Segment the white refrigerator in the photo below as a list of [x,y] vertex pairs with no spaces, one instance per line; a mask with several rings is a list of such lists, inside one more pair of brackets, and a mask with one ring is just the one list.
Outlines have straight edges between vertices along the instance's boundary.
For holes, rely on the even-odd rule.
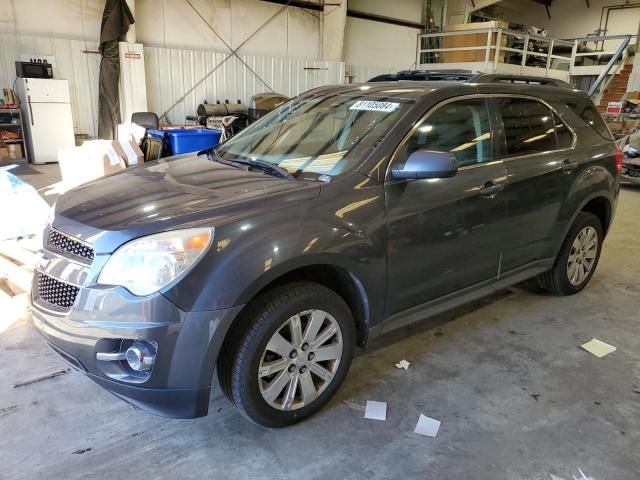
[[21,103],[21,107],[26,138],[25,139],[30,161],[36,164],[42,164],[58,161],[58,152],[61,147],[75,146],[74,128],[70,100],[68,81],[55,79],[17,78],[16,91]]

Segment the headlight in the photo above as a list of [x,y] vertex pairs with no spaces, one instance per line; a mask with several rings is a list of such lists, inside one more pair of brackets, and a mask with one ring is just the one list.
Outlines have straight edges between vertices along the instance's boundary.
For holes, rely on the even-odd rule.
[[187,272],[200,259],[210,246],[214,233],[214,228],[198,228],[172,231],[143,237],[131,241],[118,248],[104,266],[99,276],[98,282],[102,284],[122,286],[135,295],[144,296],[157,292],[171,283]]

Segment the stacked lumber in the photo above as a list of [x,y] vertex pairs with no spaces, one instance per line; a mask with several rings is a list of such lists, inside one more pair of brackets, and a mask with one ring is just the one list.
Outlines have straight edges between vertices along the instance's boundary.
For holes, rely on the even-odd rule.
[[28,297],[31,287],[33,272],[38,258],[37,251],[41,244],[41,240],[34,236],[25,239],[0,241],[0,313],[0,334],[16,321],[29,316],[28,305]]

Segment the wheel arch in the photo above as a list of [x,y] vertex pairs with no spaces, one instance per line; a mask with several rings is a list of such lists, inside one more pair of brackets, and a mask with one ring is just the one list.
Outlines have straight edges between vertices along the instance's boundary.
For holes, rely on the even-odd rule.
[[605,236],[607,233],[610,226],[612,214],[612,205],[609,199],[603,195],[599,195],[591,198],[583,204],[580,210],[594,214],[600,220]]
[[245,290],[240,296],[236,304],[245,305],[239,316],[255,298],[281,285],[298,281],[306,281],[318,283],[333,291],[343,299],[351,311],[355,321],[356,335],[356,341],[359,346],[365,346],[369,335],[371,308],[367,291],[363,283],[355,273],[345,265],[326,262],[318,262],[301,265],[281,265],[274,271],[264,275]]

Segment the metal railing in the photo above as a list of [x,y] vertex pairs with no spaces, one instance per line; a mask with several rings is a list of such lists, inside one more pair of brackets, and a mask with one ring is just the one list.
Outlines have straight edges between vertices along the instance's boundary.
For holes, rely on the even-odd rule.
[[575,76],[598,77],[589,87],[590,96],[603,90],[618,68],[624,64],[632,35],[589,36],[563,40],[501,28],[481,28],[474,29],[434,33],[418,34],[416,60],[417,68],[424,68],[425,64],[446,64],[450,68],[463,68],[488,73],[535,74],[542,76],[560,78],[567,81]]
[[[589,89],[589,95],[593,96],[597,92],[602,93],[611,81],[616,70],[623,66],[627,57],[627,48],[633,36],[631,35],[610,35],[606,36],[589,36],[572,39],[576,44],[577,50],[572,59],[573,72],[577,74],[577,69],[580,58],[597,62],[595,66],[600,66],[601,61],[607,60],[607,64],[602,68],[597,77]],[[615,50],[605,50],[612,42],[617,44]],[[595,43],[596,49],[591,51],[587,48],[589,43]],[[580,45],[584,45],[587,51],[581,51]],[[601,47],[597,48],[599,42]]]
[[[569,67],[565,70],[556,68],[562,64],[570,65],[575,51],[576,42],[562,40],[505,29],[497,28],[482,28],[476,29],[434,33],[418,34],[417,65],[428,63],[485,63],[487,72],[496,71],[498,64],[506,64],[526,67],[543,68],[547,76],[551,70],[568,71]],[[482,45],[467,45],[456,47],[441,47],[442,44],[453,43],[453,37],[466,37],[472,35],[477,36],[469,41],[477,43],[482,39]],[[570,51],[561,55],[557,52],[561,46]],[[469,51],[477,55],[468,55]],[[454,52],[461,52],[457,56]],[[542,51],[531,49],[533,47]]]

